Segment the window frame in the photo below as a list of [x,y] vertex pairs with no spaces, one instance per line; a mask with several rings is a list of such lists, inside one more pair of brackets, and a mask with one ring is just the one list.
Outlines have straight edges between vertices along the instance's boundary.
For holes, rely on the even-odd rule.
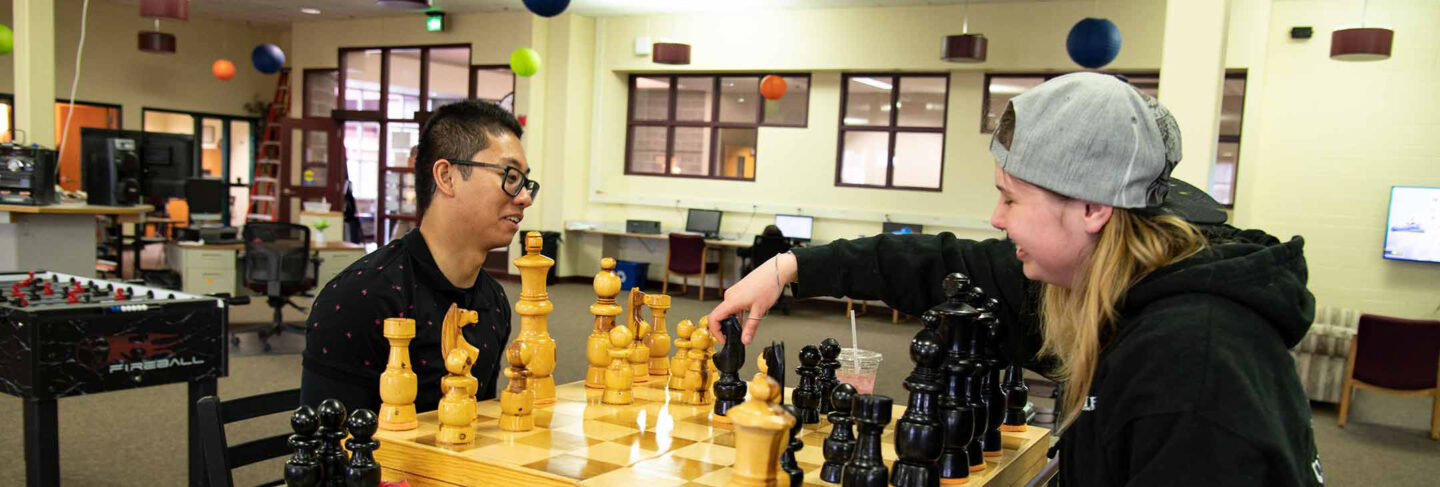
[[[794,73],[752,72],[730,73],[696,72],[670,72],[666,73],[631,73],[627,79],[627,98],[624,170],[625,175],[754,182],[758,173],[758,135],[760,127],[808,128],[809,97],[813,84],[812,73]],[[806,78],[806,84],[803,123],[797,124],[765,123],[765,101],[756,103],[756,122],[720,122],[721,78],[753,78],[757,80],[755,95],[758,100],[765,100],[760,94],[760,84],[764,77],[771,74],[792,78]],[[752,177],[739,177],[729,177],[714,175],[673,174],[676,128],[709,128],[710,134],[707,162],[713,173],[718,173],[715,158],[720,140],[719,130],[724,129],[756,129],[757,150]],[[634,171],[632,165],[632,152],[635,127],[660,127],[666,129],[665,169],[658,173]],[[711,96],[710,121],[683,121],[677,119],[679,81],[683,78],[711,80]],[[636,119],[636,82],[637,78],[666,78],[669,85],[666,104],[667,114],[664,120],[648,120]]]
[[[951,80],[949,72],[843,72],[840,81],[840,106],[834,181],[835,187],[933,192],[944,192],[945,152],[948,142],[947,138],[949,101]],[[937,187],[933,188],[894,185],[894,154],[897,135],[901,133],[937,133],[941,134],[940,169]],[[842,173],[844,165],[844,154],[845,136],[847,131],[861,131],[884,132],[888,134],[888,155],[885,186],[877,185],[846,183],[842,182]],[[942,124],[938,127],[907,127],[897,126],[899,114],[899,110],[896,106],[899,100],[903,78],[940,78],[944,80],[945,91],[943,96],[945,107],[941,117]],[[846,125],[844,120],[848,107],[848,94],[849,80],[856,77],[889,77],[895,79],[891,90],[890,119],[886,126],[868,125]]]

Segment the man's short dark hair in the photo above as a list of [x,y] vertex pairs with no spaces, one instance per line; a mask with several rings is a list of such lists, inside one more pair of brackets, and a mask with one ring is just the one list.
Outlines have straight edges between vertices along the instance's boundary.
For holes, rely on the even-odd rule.
[[[512,133],[518,140],[523,134],[523,129],[514,115],[492,103],[472,99],[443,106],[434,113],[422,129],[414,171],[416,196],[418,201],[417,216],[423,216],[433,198],[436,187],[432,173],[434,164],[438,159],[457,160],[468,160],[476,153],[490,147],[491,136]],[[468,180],[472,166],[455,166],[462,178]]]

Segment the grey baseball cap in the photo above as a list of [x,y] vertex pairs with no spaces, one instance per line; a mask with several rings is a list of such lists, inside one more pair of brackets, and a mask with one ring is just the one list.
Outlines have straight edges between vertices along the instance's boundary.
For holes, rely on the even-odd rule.
[[1203,191],[1170,175],[1181,158],[1181,140],[1179,128],[1171,114],[1155,100],[1113,75],[1082,72],[1056,77],[1012,99],[998,125],[989,148],[1002,170],[1011,176],[1065,196],[1149,214],[1171,214],[1196,224],[1222,224],[1228,215]]

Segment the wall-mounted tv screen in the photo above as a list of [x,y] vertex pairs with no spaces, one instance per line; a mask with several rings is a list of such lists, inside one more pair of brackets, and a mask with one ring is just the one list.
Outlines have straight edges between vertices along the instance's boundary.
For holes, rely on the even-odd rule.
[[1440,263],[1440,188],[1430,187],[1396,186],[1392,188],[1386,229],[1386,235],[1383,254],[1386,259],[1403,260]]

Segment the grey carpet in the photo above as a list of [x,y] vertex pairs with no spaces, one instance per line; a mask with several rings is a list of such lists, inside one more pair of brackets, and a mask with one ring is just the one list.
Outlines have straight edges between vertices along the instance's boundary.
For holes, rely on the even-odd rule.
[[[62,477],[67,485],[184,485],[186,477],[185,424],[185,387],[180,384],[62,399],[59,403]],[[1440,473],[1440,443],[1428,439],[1430,403],[1427,399],[1389,396],[1358,391],[1347,428],[1336,428],[1334,406],[1317,404],[1313,415],[1328,485],[1434,485]],[[298,387],[302,338],[290,334],[274,340],[275,353],[260,354],[253,335],[245,334],[240,349],[231,359],[230,376],[219,381],[221,397],[236,397]],[[777,313],[766,320],[748,353],[743,376],[754,374],[758,344],[784,340],[792,362],[800,347],[833,335],[848,347],[849,329],[841,303],[810,301],[796,304],[788,317]],[[563,284],[549,289],[556,310],[549,318],[549,330],[563,351],[554,374],[559,383],[582,380],[586,364],[582,346],[594,323],[586,308],[595,300],[589,285]],[[907,346],[918,325],[914,319],[891,325],[889,310],[876,306],[858,320],[861,346],[885,354],[875,391],[904,401],[903,379],[910,369]],[[0,437],[0,477],[18,483],[24,479],[21,399],[0,396],[0,421],[10,433]],[[288,430],[286,415],[274,415],[229,427],[229,441],[240,442]],[[715,306],[716,300],[697,301],[692,297],[675,297],[670,315],[670,331],[682,319],[696,320]],[[243,468],[236,473],[236,485],[252,485],[280,477],[282,459]],[[264,322],[270,315],[262,302],[232,309],[232,321],[238,324]],[[511,299],[519,299],[518,282],[504,282]],[[286,319],[301,320],[302,314],[287,309]],[[798,381],[792,366],[787,382],[792,385]]]

